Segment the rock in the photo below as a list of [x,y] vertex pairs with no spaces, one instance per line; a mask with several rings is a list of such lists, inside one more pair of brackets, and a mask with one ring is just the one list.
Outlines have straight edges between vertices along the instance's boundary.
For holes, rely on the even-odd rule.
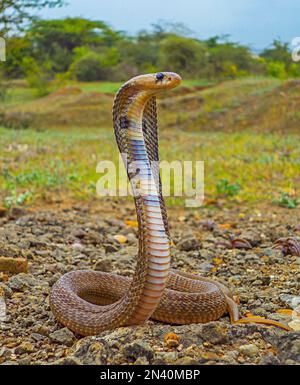
[[288,325],[292,330],[296,331],[300,331],[300,321],[299,319],[295,319],[288,323]]
[[13,292],[10,287],[9,287],[3,283],[0,283],[0,292],[3,292],[5,297],[7,298],[11,298],[13,293]]
[[145,357],[148,361],[152,359],[153,357],[153,352],[151,349],[149,344],[141,340],[136,340],[132,343],[129,343],[124,346],[122,350],[122,351],[126,358],[133,360],[135,360],[139,357]]
[[241,345],[239,348],[240,353],[241,353],[246,356],[251,357],[256,356],[259,352],[259,351],[258,347],[254,344],[247,344],[245,345]]
[[204,341],[209,342],[213,344],[222,344],[228,342],[228,326],[220,322],[209,322],[211,323],[204,324],[202,327],[202,337]]
[[31,287],[38,286],[49,286],[47,285],[49,284],[44,281],[40,281],[35,278],[30,274],[20,273],[10,278],[6,285],[8,285],[10,289],[17,291],[24,291],[29,288]]
[[106,254],[107,253],[114,253],[118,251],[120,247],[120,245],[114,244],[105,244],[104,246]]
[[295,296],[296,295],[285,294],[281,294],[280,293],[279,298],[284,304],[286,306],[290,308],[293,308],[300,302],[299,297]]
[[69,356],[70,357],[65,357],[60,359],[53,362],[52,365],[81,365],[81,363],[79,359],[75,357]]
[[156,353],[155,362],[155,364],[174,364],[175,360],[177,360],[178,356],[178,353],[175,351],[171,351],[173,352],[160,352]]
[[32,332],[31,337],[34,341],[41,341],[45,339],[45,336],[42,335],[38,333],[33,333]]
[[69,346],[71,346],[75,340],[75,336],[74,335],[70,330],[66,328],[62,328],[62,329],[57,330],[49,334],[50,339],[57,343],[62,344]]
[[182,240],[177,243],[177,248],[182,251],[187,251],[198,250],[200,247],[201,246],[199,241],[195,238],[187,238]]
[[109,260],[98,260],[94,265],[94,270],[106,272],[111,272],[113,268],[112,262]]
[[214,265],[208,262],[209,261],[205,261],[201,263],[198,266],[199,269],[204,272],[208,272],[211,271],[214,266]]
[[30,353],[34,351],[34,347],[32,343],[24,341],[19,346],[15,348],[15,353],[17,354]]
[[277,347],[278,357],[281,362],[281,363],[285,364],[292,363],[298,363],[299,365],[300,359],[300,331],[299,331],[291,333],[292,332],[290,332],[280,337],[277,343]]
[[7,271],[13,274],[17,274],[23,272],[23,273],[27,273],[28,268],[28,264],[27,259],[23,258],[17,258],[1,257],[0,255],[0,271]]
[[280,363],[279,359],[273,354],[272,353],[268,353],[262,357],[259,362],[259,365],[279,365]]
[[[72,360],[74,356],[74,358],[78,360],[80,364],[89,365],[103,365],[107,364],[107,358],[108,354],[106,349],[103,343],[95,341],[94,337],[88,337],[80,340],[71,348],[74,352],[71,356]],[[112,351],[113,355],[116,351]]]
[[176,365],[200,365],[199,361],[198,361],[195,359],[191,357],[181,357],[183,358],[179,358],[176,362],[173,363]]

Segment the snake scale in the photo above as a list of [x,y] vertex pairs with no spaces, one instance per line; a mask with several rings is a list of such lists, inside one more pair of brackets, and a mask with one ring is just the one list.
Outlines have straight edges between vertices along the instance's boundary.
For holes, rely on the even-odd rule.
[[238,308],[229,289],[221,284],[210,279],[170,269],[170,237],[166,210],[159,173],[156,97],[159,93],[177,86],[181,81],[180,76],[171,72],[155,73],[135,77],[125,83],[116,94],[113,107],[113,120],[116,139],[119,150],[122,155],[133,192],[138,224],[139,246],[135,272],[132,279],[109,273],[89,270],[71,271],[60,278],[53,287],[50,294],[50,306],[56,318],[65,326],[81,335],[95,335],[102,331],[128,325],[135,325],[143,323],[150,318],[169,323],[181,324],[202,323],[218,319],[228,310],[232,321],[238,320]]

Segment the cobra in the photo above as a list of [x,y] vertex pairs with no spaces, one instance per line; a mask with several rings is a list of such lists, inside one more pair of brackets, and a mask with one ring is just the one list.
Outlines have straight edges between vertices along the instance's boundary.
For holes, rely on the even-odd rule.
[[122,326],[142,324],[150,318],[168,323],[183,324],[208,322],[219,318],[228,310],[232,321],[238,321],[238,308],[229,289],[218,282],[196,275],[170,270],[170,236],[167,215],[159,172],[156,95],[179,85],[182,80],[178,74],[170,72],[162,72],[155,74],[148,74],[135,77],[124,84],[116,94],[113,106],[113,121],[116,140],[119,150],[123,157],[133,192],[138,225],[139,244],[138,255],[134,274],[132,279],[110,273],[86,270],[69,272],[60,278],[54,285],[50,294],[50,306],[56,318],[70,329],[82,335],[95,335],[105,330],[112,329]]

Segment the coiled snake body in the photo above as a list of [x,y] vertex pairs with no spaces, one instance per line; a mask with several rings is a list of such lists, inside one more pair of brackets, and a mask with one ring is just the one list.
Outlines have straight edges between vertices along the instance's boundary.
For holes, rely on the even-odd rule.
[[50,296],[50,306],[57,319],[70,329],[82,335],[94,335],[106,329],[112,329],[120,326],[141,324],[150,318],[170,323],[182,324],[206,322],[218,319],[228,310],[232,320],[238,320],[238,309],[229,290],[219,283],[199,276],[170,270],[170,240],[166,210],[161,190],[161,183],[159,175],[156,103],[156,94],[176,86],[182,81],[179,75],[169,72],[162,73],[137,76],[124,84],[117,93],[114,101],[113,112],[114,129],[118,147],[123,157],[134,195],[139,231],[139,247],[137,263],[133,279],[99,271],[73,271],[66,274],[53,286]]

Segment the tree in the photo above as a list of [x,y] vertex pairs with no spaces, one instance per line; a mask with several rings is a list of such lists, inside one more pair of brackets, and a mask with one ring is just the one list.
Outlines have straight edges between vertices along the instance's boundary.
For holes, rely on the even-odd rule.
[[179,73],[188,78],[194,78],[200,75],[206,64],[207,59],[206,54],[206,49],[202,43],[194,39],[174,35],[168,37],[161,42],[159,53],[159,62],[163,70],[170,70],[170,65],[174,71]]
[[94,52],[91,52],[83,56],[73,63],[71,70],[71,74],[76,77],[77,81],[93,81],[106,80],[109,69],[105,64],[102,56]]
[[262,62],[252,53],[248,47],[239,44],[226,41],[219,42],[219,39],[225,40],[224,38],[214,37],[206,41],[208,47],[209,57],[209,71],[208,75],[211,77],[215,77],[219,78],[226,77],[233,78],[241,74],[254,73],[259,73],[264,70]]
[[113,30],[105,23],[101,21],[93,21],[81,18],[68,18],[61,20],[35,20],[29,27],[26,36],[33,48],[32,55],[38,62],[45,61],[52,62],[52,66],[53,72],[62,72],[67,71],[69,67],[75,58],[74,53],[74,49],[80,47],[88,47],[89,50],[94,50],[99,52],[109,47],[114,46],[118,40],[122,39],[122,34]]
[[269,61],[279,62],[283,62],[287,66],[289,66],[292,62],[291,57],[291,53],[289,49],[289,44],[276,39],[277,40],[274,40],[270,48],[267,48],[259,55]]
[[45,7],[51,7],[49,8],[58,7],[64,5],[64,0],[1,0],[0,5],[0,32],[2,35],[11,29],[20,29],[23,23],[31,19],[32,17],[30,12],[34,9],[41,9]]

